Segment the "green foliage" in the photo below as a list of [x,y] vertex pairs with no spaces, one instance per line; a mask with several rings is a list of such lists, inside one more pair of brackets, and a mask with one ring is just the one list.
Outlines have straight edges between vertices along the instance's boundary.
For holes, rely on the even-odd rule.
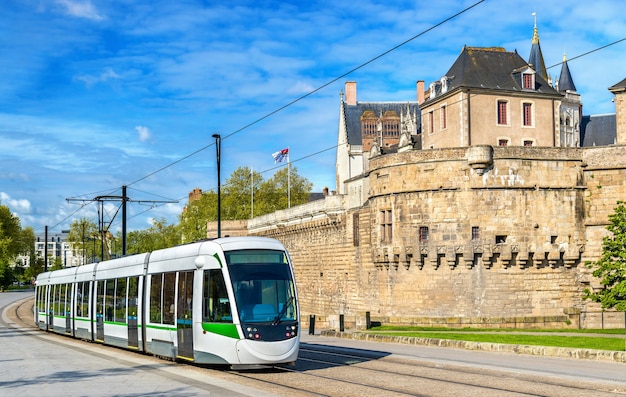
[[101,253],[101,242],[97,225],[86,218],[81,218],[72,222],[67,240],[67,241],[71,243],[72,250],[72,254],[77,257],[82,257],[83,259],[82,263],[84,264],[93,262]]
[[215,221],[217,218],[217,193],[213,191],[209,191],[202,194],[201,198],[188,204],[179,217],[179,230],[183,238],[183,242],[189,242],[206,239],[207,235],[206,227],[208,221]]
[[33,260],[30,261],[30,266],[24,270],[24,276],[26,280],[32,280],[36,279],[37,275],[38,275],[44,271],[44,263],[43,258],[39,257],[38,257]]
[[10,265],[6,262],[2,262],[0,265],[0,291],[5,291],[16,279],[12,269]]
[[610,224],[607,229],[611,234],[603,238],[602,245],[602,257],[596,262],[590,263],[589,266],[595,269],[592,274],[599,279],[603,289],[596,291],[587,288],[585,291],[584,299],[589,299],[595,302],[601,303],[602,308],[613,308],[620,311],[626,311],[626,207],[624,201],[618,201],[615,211],[609,218]]
[[[152,221],[152,226],[148,229],[129,232],[127,238],[127,253],[131,254],[149,252],[160,249],[171,247],[180,244],[180,234],[176,225],[168,225],[165,219],[157,219]],[[121,240],[121,236],[118,236],[118,240]]]
[[[291,206],[296,206],[307,202],[313,185],[305,178],[298,175],[296,166],[283,167],[275,173],[273,177],[267,180],[263,180],[262,175],[246,167],[240,167],[234,171],[221,190],[221,220],[243,220],[288,208],[290,201]],[[185,242],[195,241],[207,238],[206,229],[207,222],[217,221],[217,192],[212,190],[203,193],[201,198],[188,204],[188,205],[180,216],[179,230]]]
[[30,256],[31,260],[34,260],[34,254],[35,250],[34,246],[35,238],[32,228],[26,228],[22,229],[19,218],[11,213],[10,209],[6,206],[0,204],[0,289],[4,290],[19,278],[24,277],[25,270],[22,263],[17,263],[16,260],[19,255],[25,255]]

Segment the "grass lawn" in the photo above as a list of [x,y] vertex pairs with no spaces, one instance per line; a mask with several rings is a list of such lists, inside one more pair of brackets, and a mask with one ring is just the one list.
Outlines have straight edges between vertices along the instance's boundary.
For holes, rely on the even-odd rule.
[[[416,327],[394,327],[384,326],[370,329],[366,333],[389,335],[439,339],[460,340],[478,342],[546,346],[617,351],[626,351],[626,340],[622,338],[595,336],[586,336],[586,334],[625,334],[625,329],[597,330],[537,330],[507,329],[485,329],[465,328],[461,329]],[[556,332],[564,332],[574,334],[581,334],[571,336],[555,335]],[[534,335],[520,334],[516,332],[526,332],[541,333],[541,335]]]

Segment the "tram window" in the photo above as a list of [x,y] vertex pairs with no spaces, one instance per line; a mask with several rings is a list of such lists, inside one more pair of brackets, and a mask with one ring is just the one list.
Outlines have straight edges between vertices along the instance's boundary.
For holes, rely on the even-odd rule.
[[62,284],[57,286],[57,290],[56,309],[54,314],[58,316],[62,316],[66,313],[64,313],[65,309],[65,294],[66,288],[65,284]]
[[115,279],[111,280],[105,280],[105,296],[104,300],[105,310],[105,321],[113,321],[114,306],[115,286]]
[[218,269],[204,271],[203,284],[203,305],[202,316],[204,322],[221,322],[232,323],[232,316],[230,304],[222,271]]
[[252,265],[237,265],[230,268],[240,319],[247,322],[262,322],[273,321],[280,312],[282,320],[292,320],[296,318],[295,306],[293,301],[294,293],[293,283],[291,281],[289,267],[285,265],[277,265],[272,267]]
[[75,307],[75,316],[79,317],[83,317],[82,310],[82,302],[83,292],[82,294],[83,287],[83,283],[77,283],[76,286]]
[[162,287],[163,281],[162,283],[163,274],[159,274],[155,275],[151,275],[150,280],[150,321],[152,323],[162,323]]
[[98,317],[102,318],[104,314],[104,294],[105,288],[104,290],[105,282],[103,281],[98,281],[97,284],[97,292],[96,297],[97,295],[96,309],[97,317]]
[[172,272],[168,273],[151,275],[150,282],[150,323],[167,324],[174,325],[175,296],[176,280],[176,273]]
[[163,293],[163,323],[173,325],[174,323],[175,296],[176,282],[176,274],[173,272],[164,274]]
[[136,320],[137,312],[137,307],[138,301],[137,303],[138,291],[138,277],[129,277],[128,292],[128,316],[133,316]]
[[127,282],[127,278],[117,278],[116,281],[116,287],[114,307],[114,321],[124,323],[126,322],[126,302]]
[[89,317],[90,313],[89,307],[90,295],[89,282],[83,282],[82,285],[83,285],[82,292],[82,300],[80,308],[81,312],[81,316],[85,317]]
[[55,316],[58,310],[58,298],[57,293],[58,286],[56,285],[52,285],[51,287],[50,302],[50,309],[49,309],[53,314]]

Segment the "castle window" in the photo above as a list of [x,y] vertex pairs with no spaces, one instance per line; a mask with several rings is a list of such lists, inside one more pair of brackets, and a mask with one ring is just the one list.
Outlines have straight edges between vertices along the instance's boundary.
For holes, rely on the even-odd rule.
[[443,130],[447,128],[447,107],[446,105],[442,105],[440,109],[440,129]]
[[398,114],[394,111],[386,111],[382,118],[382,132],[383,136],[387,136],[398,137],[400,134],[400,118]]
[[422,242],[427,242],[429,238],[429,231],[428,227],[424,226],[420,226],[419,229],[419,241]]
[[523,122],[523,126],[527,127],[531,127],[534,126],[534,122],[533,111],[532,103],[522,103]]
[[534,81],[534,74],[530,73],[524,73],[522,76],[522,80],[524,90],[525,89],[534,89],[535,86]]
[[472,240],[474,240],[475,241],[480,239],[480,230],[478,226],[473,226],[472,229]]
[[499,138],[498,141],[498,146],[499,146],[503,147],[508,146],[509,140],[506,138]]
[[530,139],[526,139],[521,143],[526,147],[530,147],[534,146],[534,140]]
[[433,111],[429,111],[431,112],[428,112],[428,124],[427,129],[428,127],[428,133],[432,134],[433,132],[434,134],[434,116]]
[[376,136],[378,128],[378,119],[373,111],[365,111],[361,116],[361,127],[363,136]]
[[495,243],[498,244],[502,244],[506,243],[507,236],[505,235],[496,235],[495,239]]
[[508,125],[508,101],[502,100],[498,100],[497,103],[497,124],[500,125]]
[[392,210],[381,210],[380,213],[380,236],[382,242],[392,242]]

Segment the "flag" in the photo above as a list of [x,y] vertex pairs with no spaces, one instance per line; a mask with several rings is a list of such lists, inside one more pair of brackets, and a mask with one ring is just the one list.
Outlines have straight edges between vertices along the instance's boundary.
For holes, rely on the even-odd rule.
[[287,148],[276,152],[272,154],[275,163],[279,163],[288,160],[289,154],[289,149]]

